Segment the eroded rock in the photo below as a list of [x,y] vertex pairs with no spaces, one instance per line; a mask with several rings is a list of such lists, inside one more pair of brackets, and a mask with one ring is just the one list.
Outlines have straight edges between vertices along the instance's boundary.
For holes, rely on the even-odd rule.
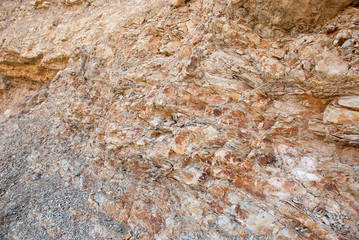
[[348,96],[346,97],[342,97],[338,99],[338,104],[342,106],[350,109],[357,110],[359,111],[359,96]]
[[279,0],[274,0],[265,2],[257,0],[237,0],[232,1],[232,5],[238,12],[241,8],[244,10],[251,22],[262,35],[273,35],[273,33],[266,31],[266,27],[273,27],[281,31],[288,31],[294,28],[296,31],[300,31],[315,27],[335,17],[337,14],[350,5],[355,5],[359,3],[357,0],[345,0],[339,1],[333,0],[317,1],[307,0],[299,2],[292,0],[287,0],[283,1]]
[[358,125],[359,123],[359,112],[348,109],[342,108],[328,107],[330,108],[327,108],[325,113],[324,116],[324,121],[336,124],[353,124]]
[[185,0],[170,0],[169,2],[171,6],[175,7],[179,7],[184,5],[185,4]]
[[0,98],[0,159],[0,239],[265,239],[358,239],[359,208],[358,203],[359,136],[357,46],[359,10],[354,7],[345,8],[355,1],[203,1],[26,1],[0,1]]

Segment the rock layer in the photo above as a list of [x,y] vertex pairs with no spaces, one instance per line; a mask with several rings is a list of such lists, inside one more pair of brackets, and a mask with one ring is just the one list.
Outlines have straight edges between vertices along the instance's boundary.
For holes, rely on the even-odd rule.
[[300,1],[292,0],[273,0],[269,1],[257,0],[233,0],[231,2],[235,12],[237,11],[248,19],[249,23],[263,36],[270,36],[272,37],[285,34],[285,32],[294,30],[295,32],[299,32],[317,27],[322,24],[333,18],[347,7],[351,5],[355,6],[359,4],[359,1],[355,0],[323,0],[325,1],[307,0]]
[[[358,29],[359,13],[354,1],[304,1],[299,9],[294,1],[153,1],[38,1],[4,1],[0,2],[0,92],[2,99],[0,121],[0,239],[302,239],[358,239],[359,202],[358,166],[359,152],[359,113],[357,104],[359,95]],[[311,32],[294,33],[300,22],[303,17],[303,31],[318,24]]]

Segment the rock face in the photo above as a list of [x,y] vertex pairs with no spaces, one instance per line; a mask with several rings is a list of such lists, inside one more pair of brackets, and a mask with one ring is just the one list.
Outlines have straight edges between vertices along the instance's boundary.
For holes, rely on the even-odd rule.
[[[261,35],[274,36],[280,34],[281,36],[285,32],[293,30],[301,32],[299,31],[307,30],[322,24],[336,16],[340,12],[350,5],[354,6],[359,4],[359,0],[325,0],[321,1],[313,0],[304,0],[300,1],[292,0],[273,0],[269,1],[257,0],[232,0],[231,2],[234,9],[240,10],[240,15],[241,13],[255,29],[259,31]],[[272,27],[272,31],[268,29]]]
[[2,0],[0,6],[0,239],[308,239],[359,239],[359,233],[359,53],[359,10],[356,1],[304,1],[212,0],[173,1],[33,0]]

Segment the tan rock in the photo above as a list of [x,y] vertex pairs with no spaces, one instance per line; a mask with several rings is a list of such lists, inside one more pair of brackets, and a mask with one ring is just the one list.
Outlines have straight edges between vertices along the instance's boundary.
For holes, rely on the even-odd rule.
[[[358,212],[358,195],[359,123],[358,119],[359,73],[356,69],[357,56],[355,40],[358,36],[359,8],[346,8],[355,1],[313,0],[296,1],[292,0],[171,1],[35,0],[1,0],[0,5],[0,216],[0,239],[9,239],[284,239],[359,239]],[[339,14],[329,25],[323,28],[319,26]]]
[[[283,31],[287,31],[293,28],[300,30],[311,28],[318,24],[322,24],[336,16],[341,11],[351,4],[358,2],[355,0],[341,0],[343,1],[329,0],[320,1],[304,0],[300,2],[293,0],[272,0],[264,3],[259,0],[252,0],[246,1],[240,0],[242,1],[232,1],[232,8],[238,11],[238,9],[243,8],[247,9],[247,13],[255,19],[254,23],[261,34],[266,34],[265,27],[263,26],[270,24]],[[273,36],[273,33],[268,33]],[[257,25],[263,25],[260,27]]]
[[345,61],[335,58],[328,58],[330,59],[325,59],[318,62],[317,66],[314,68],[318,71],[325,73],[329,75],[339,75],[343,74],[347,72],[349,68],[349,63]]
[[174,7],[179,7],[184,5],[185,4],[185,0],[168,0],[170,1],[170,5]]
[[327,135],[326,134],[326,130],[325,125],[322,121],[314,120],[310,120],[308,123],[309,127],[308,125],[308,130],[313,132],[318,135],[323,136]]
[[6,81],[2,76],[0,79],[0,91],[5,90],[8,88],[8,85]]
[[299,239],[297,240],[302,239],[291,229],[286,228],[282,230],[276,235],[277,236],[273,239],[276,240],[286,240]]
[[350,124],[359,125],[359,112],[351,110],[344,108],[338,108],[331,106],[329,106],[325,111],[323,119],[325,123],[326,122],[337,124]]
[[338,104],[344,107],[349,108],[355,110],[359,110],[359,96],[348,96],[346,97],[342,97],[338,99]]
[[63,0],[62,2],[63,4],[71,6],[72,5],[80,4],[85,1],[87,0]]

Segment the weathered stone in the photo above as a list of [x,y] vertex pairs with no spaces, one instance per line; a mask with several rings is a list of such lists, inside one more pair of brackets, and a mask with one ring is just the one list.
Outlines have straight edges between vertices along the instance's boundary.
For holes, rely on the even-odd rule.
[[170,1],[170,5],[175,7],[179,7],[185,4],[185,0],[168,0]]
[[359,112],[351,110],[344,108],[336,108],[331,106],[326,109],[326,110],[324,114],[324,121],[336,124],[352,124],[359,125]]
[[319,61],[316,67],[314,68],[318,71],[331,75],[339,75],[343,74],[347,72],[349,68],[349,64],[345,61],[339,59],[335,59],[329,58],[331,59],[327,59]]
[[[241,8],[247,9],[246,13],[252,17],[253,24],[258,25],[267,25],[269,24],[281,30],[287,31],[294,28],[300,31],[310,28],[312,28],[329,20],[334,17],[347,6],[358,4],[358,0],[343,0],[339,1],[333,0],[317,1],[305,0],[300,2],[300,3],[294,0],[274,0],[266,2],[258,0],[238,0],[232,1],[232,5],[237,11]],[[264,35],[263,27],[260,27],[260,33]]]
[[63,4],[71,6],[72,5],[80,4],[85,1],[87,0],[62,0],[62,2]]
[[7,82],[4,77],[0,77],[0,91],[3,91],[8,89],[8,85]]
[[335,239],[358,239],[359,195],[358,191],[359,127],[357,49],[359,8],[349,6],[357,1],[276,0],[180,1],[24,0],[20,1],[2,0],[0,6],[0,239]]
[[359,111],[359,96],[348,96],[346,97],[342,97],[338,99],[338,104],[344,107]]

